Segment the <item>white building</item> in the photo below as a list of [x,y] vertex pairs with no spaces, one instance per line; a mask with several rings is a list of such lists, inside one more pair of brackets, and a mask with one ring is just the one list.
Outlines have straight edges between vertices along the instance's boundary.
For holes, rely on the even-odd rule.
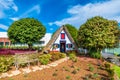
[[[7,44],[10,45],[10,41],[7,35],[7,32],[0,32],[0,45],[6,46]],[[51,33],[46,33],[45,36],[40,40],[40,42],[39,42],[40,44],[33,44],[34,46],[45,46],[49,41],[51,39],[51,35],[52,35]],[[23,46],[27,44],[20,44],[20,43],[14,44],[15,46],[20,46],[23,45]],[[8,43],[6,44],[6,43]]]
[[65,26],[61,26],[63,27],[60,27],[60,29],[58,29],[52,37],[50,41],[48,43],[43,50],[46,51],[46,50],[51,51],[65,52],[76,50],[78,49],[75,43],[75,42],[69,32]]

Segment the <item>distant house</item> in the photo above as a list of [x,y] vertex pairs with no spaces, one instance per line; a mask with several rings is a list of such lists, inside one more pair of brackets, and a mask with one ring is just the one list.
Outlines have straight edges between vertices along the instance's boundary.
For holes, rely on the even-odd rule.
[[3,46],[10,46],[11,43],[7,35],[7,32],[0,32],[0,45]]
[[44,48],[43,50],[46,51],[46,50],[51,51],[65,52],[70,51],[77,50],[77,47],[74,40],[65,26],[63,26],[59,28],[53,35],[51,39],[48,43]]
[[[27,44],[23,44],[19,43],[12,44],[7,35],[7,32],[0,32],[0,46],[12,46],[10,45],[19,46],[27,46]],[[38,42],[33,44],[33,46],[46,46],[46,45],[49,41],[51,39],[51,35],[53,34],[49,33],[46,33],[44,37]]]

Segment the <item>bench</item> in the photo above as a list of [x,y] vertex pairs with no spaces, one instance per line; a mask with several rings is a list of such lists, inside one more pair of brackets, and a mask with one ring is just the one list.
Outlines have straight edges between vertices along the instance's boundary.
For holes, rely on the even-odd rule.
[[14,57],[14,63],[16,70],[18,70],[20,65],[23,64],[27,64],[28,68],[30,65],[30,63],[35,62],[37,62],[39,65],[38,53],[34,53],[30,54],[15,54]]

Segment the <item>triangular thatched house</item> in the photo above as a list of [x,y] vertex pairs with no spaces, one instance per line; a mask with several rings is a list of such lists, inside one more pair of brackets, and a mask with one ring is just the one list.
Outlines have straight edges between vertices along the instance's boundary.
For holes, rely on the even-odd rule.
[[58,29],[53,35],[51,39],[48,43],[43,50],[46,51],[46,50],[49,51],[55,51],[62,52],[73,51],[73,50],[77,51],[78,48],[77,47],[75,43],[75,42],[67,29],[67,27],[65,27],[64,25]]

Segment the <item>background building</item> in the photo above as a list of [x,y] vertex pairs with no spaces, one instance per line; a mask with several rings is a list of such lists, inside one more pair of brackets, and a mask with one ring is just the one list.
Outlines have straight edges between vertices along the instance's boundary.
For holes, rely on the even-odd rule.
[[[16,46],[27,46],[27,44],[23,44],[19,43],[12,44],[7,35],[7,32],[0,32],[0,46],[9,46],[13,45]],[[44,46],[48,43],[51,38],[52,33],[51,35],[51,33],[46,33],[44,37],[38,42],[33,44],[33,46]]]
[[0,32],[0,45],[3,46],[10,46],[11,43],[7,35],[7,32]]

